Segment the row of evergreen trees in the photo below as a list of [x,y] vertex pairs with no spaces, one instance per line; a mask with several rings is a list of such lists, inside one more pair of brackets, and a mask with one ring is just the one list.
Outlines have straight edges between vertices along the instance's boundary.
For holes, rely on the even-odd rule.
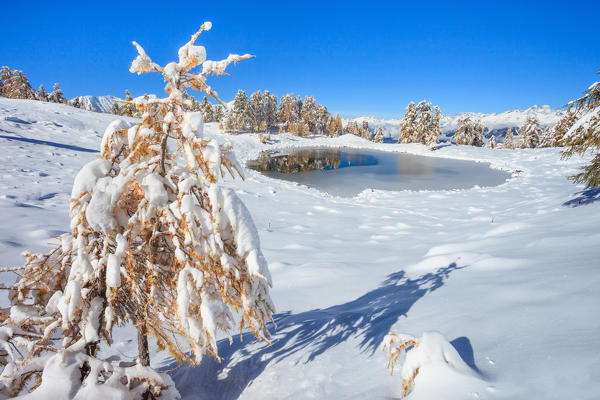
[[288,132],[300,136],[307,136],[311,134],[326,134],[330,136],[337,136],[345,133],[340,115],[332,116],[324,105],[317,104],[313,96],[306,96],[303,101],[300,96],[289,94],[281,97],[278,104],[277,97],[267,90],[254,92],[249,99],[244,90],[239,90],[236,94],[231,108],[225,112],[221,124],[222,128],[229,132],[242,131],[267,132],[278,127],[280,132]]
[[71,104],[68,99],[65,98],[62,91],[59,87],[58,83],[54,84],[52,93],[48,93],[42,84],[37,91],[34,90],[27,77],[21,70],[13,70],[6,66],[0,68],[0,96],[15,99],[21,99],[38,100],[48,102]]

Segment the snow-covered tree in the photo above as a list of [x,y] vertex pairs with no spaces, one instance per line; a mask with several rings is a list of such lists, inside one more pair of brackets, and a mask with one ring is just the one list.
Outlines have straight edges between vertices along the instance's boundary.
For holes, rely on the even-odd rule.
[[400,124],[400,132],[399,143],[406,143],[419,142],[417,126],[418,116],[418,112],[414,102],[410,102],[407,107],[405,114]]
[[201,111],[203,116],[203,121],[206,122],[212,122],[216,121],[214,114],[213,107],[206,96],[204,96],[203,101],[200,103],[198,112],[199,111]]
[[245,91],[240,89],[235,95],[232,108],[229,117],[234,130],[238,131],[251,130],[254,124],[254,118],[252,105],[245,92]]
[[513,130],[509,127],[506,132],[504,141],[502,147],[506,149],[514,149],[514,137],[512,131]]
[[73,107],[77,108],[81,108],[81,104],[79,98],[77,97],[73,98],[70,103]]
[[488,141],[486,145],[486,147],[493,149],[497,147],[496,140],[494,135],[492,135]]
[[277,114],[277,122],[284,124],[285,126],[289,126],[299,121],[302,108],[302,101],[300,97],[292,94],[287,94],[281,97]]
[[537,119],[534,115],[529,115],[526,120],[523,126],[519,129],[519,133],[515,140],[515,148],[532,148],[536,147],[539,141],[539,138],[542,132]]
[[583,154],[587,152],[596,153],[591,163],[582,168],[581,172],[568,178],[579,184],[584,184],[586,188],[596,188],[600,187],[600,81],[597,81],[588,88],[582,97],[569,103],[569,108],[581,114],[581,117],[571,126],[562,139],[563,144],[566,148],[563,153],[563,158],[568,158],[575,154]]
[[572,127],[577,120],[578,113],[573,109],[569,109],[563,117],[559,120],[557,124],[544,130],[544,132],[537,147],[558,147],[563,146],[562,140],[567,131]]
[[49,101],[49,97],[48,94],[45,89],[44,84],[40,85],[38,90],[36,94],[37,99],[41,101],[47,102]]
[[216,122],[222,122],[225,114],[225,108],[223,105],[219,104],[213,106],[213,112],[214,118]]
[[5,66],[0,70],[0,96],[16,99],[37,99],[36,94],[27,77],[22,71],[16,70],[11,70],[9,67]]
[[266,129],[271,129],[276,126],[277,118],[277,96],[271,93],[266,89],[263,94],[264,108]]
[[360,136],[360,134],[358,124],[356,121],[350,121],[347,123],[346,130],[348,134],[350,134],[358,136]]
[[[152,61],[141,46],[134,42],[139,54],[129,68],[132,73],[160,72],[166,82],[167,98],[140,97],[133,100],[143,118],[135,126],[118,119],[108,126],[102,140],[100,157],[86,164],[76,176],[71,195],[71,233],[62,235],[58,246],[47,254],[26,254],[27,260],[20,279],[13,288],[12,307],[0,326],[0,343],[9,355],[2,357],[4,368],[0,382],[5,392],[16,394],[25,388],[28,380],[41,378],[41,387],[55,385],[56,376],[45,372],[66,374],[73,387],[65,388],[68,397],[89,398],[95,389],[108,398],[124,398],[122,392],[131,390],[127,398],[178,398],[172,382],[166,374],[159,374],[150,369],[147,336],[154,336],[159,350],[167,349],[178,361],[198,364],[206,354],[219,359],[216,338],[219,330],[229,335],[247,328],[266,341],[266,324],[275,310],[268,294],[271,282],[267,265],[260,249],[259,238],[249,213],[234,191],[218,185],[223,170],[242,175],[231,147],[203,138],[202,113],[184,111],[183,91],[187,88],[199,90],[221,102],[206,81],[209,74],[223,75],[228,64],[251,57],[232,55],[221,61],[207,61],[205,47],[193,45],[201,32],[211,28],[207,21],[178,52],[179,60],[162,67]],[[101,344],[110,344],[113,327],[131,323],[138,329],[139,364],[128,368],[98,357]],[[55,349],[49,343],[56,335],[61,339],[60,352],[52,356]],[[201,71],[195,75],[189,70],[201,65]]]
[[[308,127],[308,132],[319,133],[316,131],[317,123],[317,105],[314,97],[310,96],[305,96],[302,106],[300,117],[301,121]],[[307,136],[307,134],[305,135],[306,129],[303,129],[302,132],[303,132],[302,136]]]
[[483,129],[480,121],[478,120],[473,121],[469,116],[459,120],[459,127],[456,131],[453,139],[456,144],[463,145],[470,145],[480,147],[484,146]]
[[381,127],[379,127],[375,129],[373,140],[376,143],[383,143],[383,131]]
[[252,107],[253,115],[253,125],[252,130],[255,132],[259,132],[261,126],[265,120],[265,110],[263,96],[262,92],[259,90],[251,94],[250,99]]
[[417,138],[420,138],[421,143],[433,150],[437,145],[440,137],[442,133],[440,124],[441,112],[438,106],[435,106],[432,111],[431,103],[422,101],[417,107],[419,114],[417,129]]
[[112,105],[111,109],[111,113],[115,115],[121,115],[121,110],[118,103],[115,101]]
[[7,66],[2,66],[0,70],[0,96],[5,97],[9,97],[7,96],[8,88],[8,84],[12,76],[12,70]]
[[358,130],[358,136],[370,141],[372,138],[372,134],[369,128],[368,123],[367,121],[362,121],[360,128]]
[[62,90],[60,88],[58,83],[53,84],[53,92],[49,95],[49,99],[51,102],[60,103],[66,103],[67,101],[64,97]]
[[133,97],[130,92],[126,89],[125,92],[125,98],[123,103],[120,107],[120,115],[124,116],[131,117],[135,116],[137,112],[136,105],[134,104]]

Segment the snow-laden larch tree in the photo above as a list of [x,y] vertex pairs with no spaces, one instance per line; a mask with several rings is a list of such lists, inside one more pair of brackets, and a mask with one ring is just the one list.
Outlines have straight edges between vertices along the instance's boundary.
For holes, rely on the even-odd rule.
[[600,187],[600,81],[597,81],[588,88],[582,97],[569,103],[569,108],[574,110],[582,115],[568,130],[562,139],[562,144],[567,147],[563,153],[563,158],[568,158],[576,154],[584,154],[588,152],[596,153],[590,164],[582,168],[582,172],[569,177],[574,183],[584,184],[586,188],[596,188]]
[[[144,96],[131,101],[141,115],[141,122],[134,125],[118,120],[109,125],[102,140],[100,157],[85,165],[76,176],[71,195],[71,232],[60,237],[60,243],[48,254],[29,254],[20,278],[13,288],[12,307],[4,313],[0,333],[0,345],[4,349],[0,390],[9,396],[33,389],[43,391],[56,384],[71,398],[124,398],[122,393],[129,393],[126,398],[178,398],[168,375],[155,373],[149,366],[148,337],[153,337],[159,350],[167,350],[179,361],[198,364],[206,353],[219,360],[216,338],[219,330],[230,336],[247,328],[266,342],[268,335],[266,326],[275,310],[269,295],[271,280],[266,261],[261,252],[258,235],[249,212],[233,190],[219,186],[218,181],[225,172],[242,175],[231,147],[204,137],[202,112],[184,111],[184,89],[199,90],[219,101],[216,92],[205,82],[210,74],[222,75],[230,63],[248,58],[252,55],[232,55],[221,61],[207,61],[205,48],[194,44],[200,33],[212,27],[207,21],[178,52],[179,60],[163,67],[153,62],[140,45],[133,42],[139,53],[129,69],[133,73],[159,72],[166,82],[166,99]],[[111,343],[113,327],[132,323],[137,328],[139,356],[136,365],[125,367],[112,359],[99,360],[99,346]],[[195,74],[189,71],[200,65],[202,70]]]

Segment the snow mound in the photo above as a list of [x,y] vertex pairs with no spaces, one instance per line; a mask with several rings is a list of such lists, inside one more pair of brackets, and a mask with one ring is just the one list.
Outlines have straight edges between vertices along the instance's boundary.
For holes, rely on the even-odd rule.
[[384,346],[389,348],[392,359],[391,363],[398,359],[395,356],[397,351],[406,350],[406,355],[402,366],[401,373],[405,395],[408,394],[407,398],[414,400],[423,399],[463,399],[471,397],[476,398],[482,397],[480,393],[489,390],[485,381],[463,361],[457,350],[438,332],[424,332],[422,337],[418,339],[409,335],[388,334],[384,339]]

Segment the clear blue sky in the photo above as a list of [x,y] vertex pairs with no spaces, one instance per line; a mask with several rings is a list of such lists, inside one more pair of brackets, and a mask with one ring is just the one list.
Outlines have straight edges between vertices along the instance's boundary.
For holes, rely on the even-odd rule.
[[127,87],[135,96],[147,93],[161,94],[163,86],[159,74],[133,75],[127,71],[136,53],[130,41],[137,40],[160,65],[175,59],[177,50],[205,20],[213,21],[213,29],[200,37],[210,59],[222,59],[229,53],[253,53],[257,58],[243,61],[228,71],[232,76],[212,79],[212,85],[224,100],[231,100],[238,88],[251,92],[265,88],[278,95],[290,92],[313,96],[332,111],[348,116],[369,114],[387,118],[401,116],[408,101],[427,99],[440,106],[445,114],[465,111],[494,112],[545,104],[558,108],[578,95],[599,77],[595,73],[600,67],[600,46],[598,20],[600,1],[540,2],[501,1],[450,2],[303,1],[299,2],[163,1],[137,1],[61,2],[10,1],[2,5],[3,20],[0,26],[0,64],[23,70],[36,88],[43,83],[49,90],[54,82],[59,82],[66,96],[111,94],[121,97]]

